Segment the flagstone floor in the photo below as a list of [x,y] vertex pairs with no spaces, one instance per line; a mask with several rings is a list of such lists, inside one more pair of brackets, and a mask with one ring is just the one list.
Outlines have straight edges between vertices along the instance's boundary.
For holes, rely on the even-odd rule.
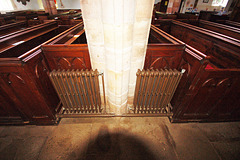
[[166,159],[173,160],[177,159],[182,160],[240,160],[240,122],[216,123],[170,123],[168,118],[144,117],[145,118],[133,117],[116,117],[114,118],[96,118],[62,119],[58,125],[54,126],[0,126],[0,159],[3,160],[86,160],[93,160],[97,159],[102,160],[159,160]]

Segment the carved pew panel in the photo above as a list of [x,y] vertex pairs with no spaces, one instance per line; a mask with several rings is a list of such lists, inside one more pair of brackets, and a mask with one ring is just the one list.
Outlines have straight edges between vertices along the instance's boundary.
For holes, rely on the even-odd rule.
[[[28,124],[26,123],[35,124],[56,124],[56,119],[55,115],[58,111],[58,107],[59,101],[58,97],[50,81],[47,73],[49,72],[49,65],[47,64],[45,59],[40,48],[43,40],[45,41],[53,36],[49,34],[48,36],[36,42],[37,39],[31,43],[33,43],[38,47],[34,48],[32,47],[30,51],[25,52],[25,50],[19,50],[19,52],[8,55],[9,54],[5,54],[0,57],[0,89],[4,90],[0,93],[0,99],[4,99],[4,102],[1,103],[0,108],[2,112],[0,115],[0,123],[15,123]],[[63,34],[61,34],[43,43],[44,44],[49,43],[53,41],[57,38]]]
[[216,23],[208,21],[202,20],[179,20],[179,21],[193,25],[199,27],[210,30],[211,31],[217,32],[224,35],[237,39],[240,39],[240,29],[238,28],[227,25]]
[[21,22],[12,23],[1,26],[0,27],[0,36],[1,36],[14,32],[23,28],[26,28],[27,26],[27,22],[25,21],[19,21]]
[[18,108],[14,107],[17,106],[14,104],[23,105],[17,98],[17,97],[14,96],[13,91],[9,90],[9,82],[11,81],[6,81],[6,78],[7,74],[0,74],[0,80],[1,84],[0,89],[1,89],[0,96],[0,122],[6,120],[4,121],[9,120],[7,121],[15,120],[17,119],[18,121],[23,123],[24,117],[21,113]]
[[173,98],[171,102],[171,103],[174,107],[173,112],[175,113],[174,116],[177,116],[180,111],[185,107],[184,104],[185,103],[183,99],[187,99],[186,100],[191,96],[191,94],[187,94],[193,83],[194,79],[199,71],[200,70],[205,66],[207,65],[204,61],[206,57],[202,57],[198,55],[196,55],[198,54],[191,49],[193,48],[187,47],[184,51],[183,57],[178,68],[180,69],[184,69],[186,70],[181,80]]
[[[216,55],[215,58],[207,56],[195,49],[188,45],[187,44],[182,57],[181,57],[177,70],[186,69],[186,70],[175,93],[171,102],[173,109],[173,113],[172,122],[200,121],[219,121],[240,120],[240,109],[239,105],[240,101],[240,84],[239,86],[240,70],[238,69],[221,69],[216,66],[210,62],[218,60]],[[155,59],[149,60],[152,53],[147,51],[146,59],[145,66],[149,68],[150,65],[146,65],[148,63],[153,63]],[[168,34],[163,33],[173,40],[179,44],[183,44],[181,41]],[[180,33],[185,36],[185,39],[188,35],[187,30],[184,30],[181,26],[177,29],[181,28]],[[158,59],[165,55],[156,50],[156,56],[158,53]],[[158,65],[159,69],[166,66],[167,62],[165,65]],[[227,64],[231,62],[225,60]],[[225,47],[223,44],[219,47]],[[218,56],[221,53],[217,51]],[[175,29],[176,33],[179,30]],[[225,51],[229,54],[231,52]],[[221,64],[221,61],[217,61]],[[221,49],[223,51],[222,55],[225,52]],[[164,31],[159,31],[159,33]]]
[[199,27],[200,27],[214,31],[228,36],[231,37],[235,38],[239,40],[240,40],[240,29],[238,28],[233,27],[221,24],[214,23],[212,22],[201,20],[199,20]]
[[[1,87],[4,91],[4,97],[10,97],[5,99],[5,103],[10,103],[16,110],[20,112],[19,116],[23,118],[24,123],[36,123],[40,124],[49,123],[47,124],[54,123],[55,118],[54,113],[56,112],[54,107],[56,107],[59,101],[54,101],[53,97],[55,96],[53,91],[50,96],[49,90],[51,90],[50,82],[46,83],[49,79],[46,73],[40,73],[40,68],[44,70],[43,66],[43,61],[35,62],[39,59],[43,59],[38,57],[41,55],[31,55],[31,58],[25,58],[29,60],[26,60],[24,65],[19,61],[15,61],[10,60],[10,63],[7,59],[5,60],[1,59],[0,72],[1,78],[3,83],[1,83]],[[12,113],[11,108],[8,107],[7,110]],[[38,79],[36,74],[41,75]],[[45,88],[42,86],[48,86],[49,88]]]
[[63,45],[46,45],[42,46],[42,49],[45,56],[50,67],[50,70],[56,69],[91,69],[91,66],[89,54],[87,44],[75,44],[73,45],[67,45],[69,46]]
[[205,69],[198,73],[198,77],[196,80],[196,84],[191,91],[192,95],[189,99],[187,104],[186,102],[186,107],[179,116],[182,121],[192,119],[207,120],[205,121],[212,120],[218,120],[218,121],[235,119],[235,120],[239,119],[239,109],[240,111],[239,105],[240,99],[239,84],[238,84],[240,76],[239,74],[239,70],[233,70]]
[[183,51],[185,46],[181,44],[175,44],[177,45],[171,44],[159,44],[153,45],[155,44],[149,44],[147,50],[145,61],[144,69],[174,69],[178,68],[180,61],[182,58]]
[[[240,42],[230,39],[214,33],[205,29],[199,29],[199,27],[196,27],[185,23],[174,21],[173,21],[171,25],[171,31],[170,33],[186,43],[194,47],[205,54],[210,56],[212,57],[212,61],[210,61],[216,65],[220,65],[220,68],[224,63],[224,67],[228,68],[239,68],[240,66],[240,56],[239,52]],[[219,52],[219,53],[214,52],[216,48],[213,47],[217,46],[220,46],[228,49],[224,49],[225,53],[223,54],[222,55],[223,51]],[[214,60],[217,59],[217,61]],[[228,60],[225,59],[227,58]]]

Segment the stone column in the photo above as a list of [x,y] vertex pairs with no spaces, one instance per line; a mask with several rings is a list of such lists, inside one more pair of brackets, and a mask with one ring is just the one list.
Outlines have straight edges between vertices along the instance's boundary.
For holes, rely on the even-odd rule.
[[137,0],[135,4],[136,8],[134,20],[133,37],[133,47],[131,55],[131,68],[129,86],[128,103],[130,107],[133,103],[134,94],[136,82],[136,73],[138,69],[143,69],[144,65],[146,52],[148,41],[149,33],[151,24],[153,9],[154,4],[154,0]]
[[134,91],[136,80],[136,73],[137,69],[142,69],[144,62],[149,31],[153,8],[154,0],[103,0],[99,1],[91,0],[80,0],[81,8],[83,13],[83,17],[91,60],[92,68],[104,72],[107,100],[110,112],[118,114],[126,113],[128,98],[131,105],[131,99],[133,99]]

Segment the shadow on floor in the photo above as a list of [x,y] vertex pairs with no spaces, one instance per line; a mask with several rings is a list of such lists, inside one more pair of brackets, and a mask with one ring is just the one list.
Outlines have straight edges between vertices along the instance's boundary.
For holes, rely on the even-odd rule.
[[159,155],[158,154],[158,158],[155,156],[143,142],[143,141],[136,136],[132,135],[129,135],[127,131],[121,130],[121,133],[110,133],[107,126],[102,126],[99,131],[97,137],[88,144],[88,146],[85,159],[88,160],[96,160],[100,159],[109,160],[107,159],[116,160],[120,159],[129,160],[152,160],[159,159]]

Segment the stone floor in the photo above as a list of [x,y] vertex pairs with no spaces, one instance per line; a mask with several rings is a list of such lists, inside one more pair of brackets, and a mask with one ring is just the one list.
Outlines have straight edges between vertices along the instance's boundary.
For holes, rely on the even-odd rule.
[[220,123],[195,123],[171,124],[167,118],[118,118],[94,118],[72,119],[63,119],[58,126],[4,126],[0,127],[0,159],[3,160],[7,159],[10,160],[14,159],[25,160],[68,160],[83,159],[92,160],[96,159],[113,160],[119,159],[128,160],[133,160],[144,159],[148,160],[155,159],[166,159],[173,160],[178,159],[193,160],[213,160],[217,159],[230,160],[240,160],[240,122]]

